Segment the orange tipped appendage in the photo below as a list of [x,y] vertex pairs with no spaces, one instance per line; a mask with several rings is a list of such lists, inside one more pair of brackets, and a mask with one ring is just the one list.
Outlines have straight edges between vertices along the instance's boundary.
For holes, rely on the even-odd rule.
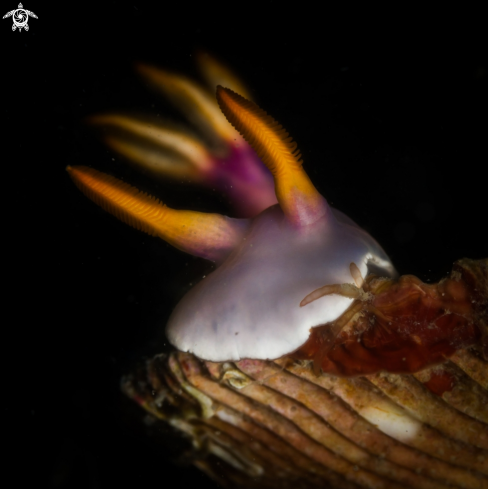
[[218,85],[227,87],[238,93],[245,98],[249,100],[252,100],[251,94],[241,79],[232,72],[229,68],[214,57],[203,51],[196,52],[196,58],[199,68],[205,79],[208,85],[212,90],[212,94]]
[[156,88],[166,94],[171,101],[185,113],[187,117],[199,126],[201,130],[208,133],[210,128],[212,132],[227,141],[235,139],[236,135],[235,131],[228,123],[216,105],[215,100],[206,90],[204,90],[195,83],[185,77],[143,64],[139,64],[137,68],[140,74]]
[[118,153],[140,166],[158,175],[197,182],[205,181],[205,176],[212,170],[214,165],[211,153],[207,149],[204,144],[194,137],[167,123],[156,122],[114,113],[115,114],[104,114],[92,116],[86,119],[88,123],[103,128],[103,138],[106,144]]
[[67,166],[67,170],[70,176],[79,189],[90,199],[105,210],[127,224],[152,236],[158,236],[177,248],[188,253],[218,262],[222,261],[241,240],[247,226],[247,220],[232,219],[218,214],[209,214],[192,211],[174,210],[164,205],[157,199],[111,176],[84,166]]
[[291,222],[300,226],[311,224],[326,214],[329,205],[316,189],[303,169],[301,157],[296,144],[281,125],[253,102],[249,101],[229,89],[217,86],[217,100],[222,111],[230,122],[253,148],[263,162],[273,174],[277,199],[284,213]]

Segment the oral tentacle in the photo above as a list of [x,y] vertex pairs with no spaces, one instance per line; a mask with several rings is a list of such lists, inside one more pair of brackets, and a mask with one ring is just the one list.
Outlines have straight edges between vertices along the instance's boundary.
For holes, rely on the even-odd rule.
[[364,278],[362,275],[360,270],[357,265],[354,262],[350,264],[350,272],[353,279],[357,287],[360,288],[363,286],[364,282]]
[[[346,297],[353,299],[361,299],[365,293],[361,289],[356,286],[351,284],[346,283],[344,284],[332,284],[323,286],[313,291],[304,298],[300,303],[300,307],[303,307],[310,303],[327,295],[337,294]],[[367,298],[368,296],[364,297]]]

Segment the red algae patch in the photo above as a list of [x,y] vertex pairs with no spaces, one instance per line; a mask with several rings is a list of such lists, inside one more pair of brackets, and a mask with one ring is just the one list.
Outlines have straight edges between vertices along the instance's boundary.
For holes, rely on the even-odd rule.
[[[482,279],[486,270],[486,260],[462,260],[457,262],[450,277],[434,285],[426,284],[413,276],[402,276],[398,281],[369,276],[362,288],[373,296],[369,301],[356,299],[347,312],[336,321],[312,329],[308,341],[290,356],[296,359],[314,361],[315,370],[342,376],[364,375],[384,371],[399,373],[412,373],[441,362],[459,350],[479,343],[486,334],[485,311],[487,299],[486,280],[481,282],[472,269],[477,263]],[[331,331],[341,331],[335,337],[331,337]]]

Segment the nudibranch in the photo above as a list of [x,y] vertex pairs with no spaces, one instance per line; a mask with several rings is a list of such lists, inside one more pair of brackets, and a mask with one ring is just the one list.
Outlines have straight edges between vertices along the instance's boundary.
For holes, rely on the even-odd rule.
[[164,420],[189,437],[198,454],[192,462],[227,487],[437,488],[453,487],[488,488],[488,259],[456,261],[450,276],[435,284],[426,284],[412,276],[397,277],[393,264],[378,243],[344,214],[330,207],[305,173],[297,147],[283,127],[257,105],[237,93],[240,85],[222,68],[208,60],[205,68],[213,84],[225,78],[234,89],[217,87],[217,103],[230,125],[215,112],[217,106],[199,87],[184,78],[148,67],[139,67],[142,72],[187,110],[189,116],[216,144],[206,144],[176,128],[119,115],[97,116],[92,122],[109,127],[108,143],[128,158],[154,171],[218,186],[235,202],[240,218],[170,208],[128,184],[88,167],[67,167],[72,180],[89,198],[131,226],[163,239],[179,249],[214,262],[217,268],[189,291],[175,308],[166,327],[167,337],[178,350],[168,355],[157,355],[123,381],[123,391],[159,420]]
[[176,307],[167,324],[167,338],[178,350],[195,354],[199,358],[212,361],[236,361],[247,358],[260,359],[276,359],[293,352],[306,343],[312,328],[333,321],[343,314],[353,300],[347,293],[324,294],[304,305],[303,301],[312,292],[326,285],[347,284],[351,286],[373,270],[382,276],[393,277],[396,271],[385,253],[374,239],[343,214],[332,209],[315,188],[303,169],[300,154],[286,131],[259,107],[231,90],[218,86],[217,99],[224,114],[255,150],[257,154],[273,175],[278,203],[249,219],[237,219],[188,211],[175,211],[124,183],[89,168],[68,168],[71,177],[86,195],[124,221],[150,234],[157,235],[180,249],[216,262],[217,269],[192,289]]

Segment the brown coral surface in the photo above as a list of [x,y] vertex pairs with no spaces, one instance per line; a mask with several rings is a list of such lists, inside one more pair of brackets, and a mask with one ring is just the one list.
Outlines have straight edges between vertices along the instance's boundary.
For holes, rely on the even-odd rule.
[[[189,439],[193,447],[193,463],[225,487],[243,487],[424,488],[453,487],[479,489],[488,487],[488,361],[486,357],[486,331],[488,260],[461,260],[455,264],[450,277],[434,285],[423,284],[413,276],[402,277],[396,282],[369,279],[367,289],[374,296],[370,302],[350,306],[358,308],[341,323],[342,331],[321,361],[322,370],[314,368],[312,361],[288,357],[270,361],[246,359],[233,363],[202,362],[191,354],[179,352],[155,357],[137,371],[124,379],[123,391],[158,419],[168,423]],[[351,342],[351,336],[371,356],[380,355],[382,360],[368,363],[368,356],[354,357],[356,350],[349,348],[339,362],[334,355],[335,347]],[[408,360],[391,361],[395,355],[381,354],[382,348],[388,353],[397,347],[396,356],[405,355]],[[357,375],[362,361],[369,365]],[[381,334],[374,334],[375,327],[381,329]],[[382,339],[373,344],[370,337]],[[386,329],[381,321],[391,322]],[[341,365],[340,369],[326,365]]]

